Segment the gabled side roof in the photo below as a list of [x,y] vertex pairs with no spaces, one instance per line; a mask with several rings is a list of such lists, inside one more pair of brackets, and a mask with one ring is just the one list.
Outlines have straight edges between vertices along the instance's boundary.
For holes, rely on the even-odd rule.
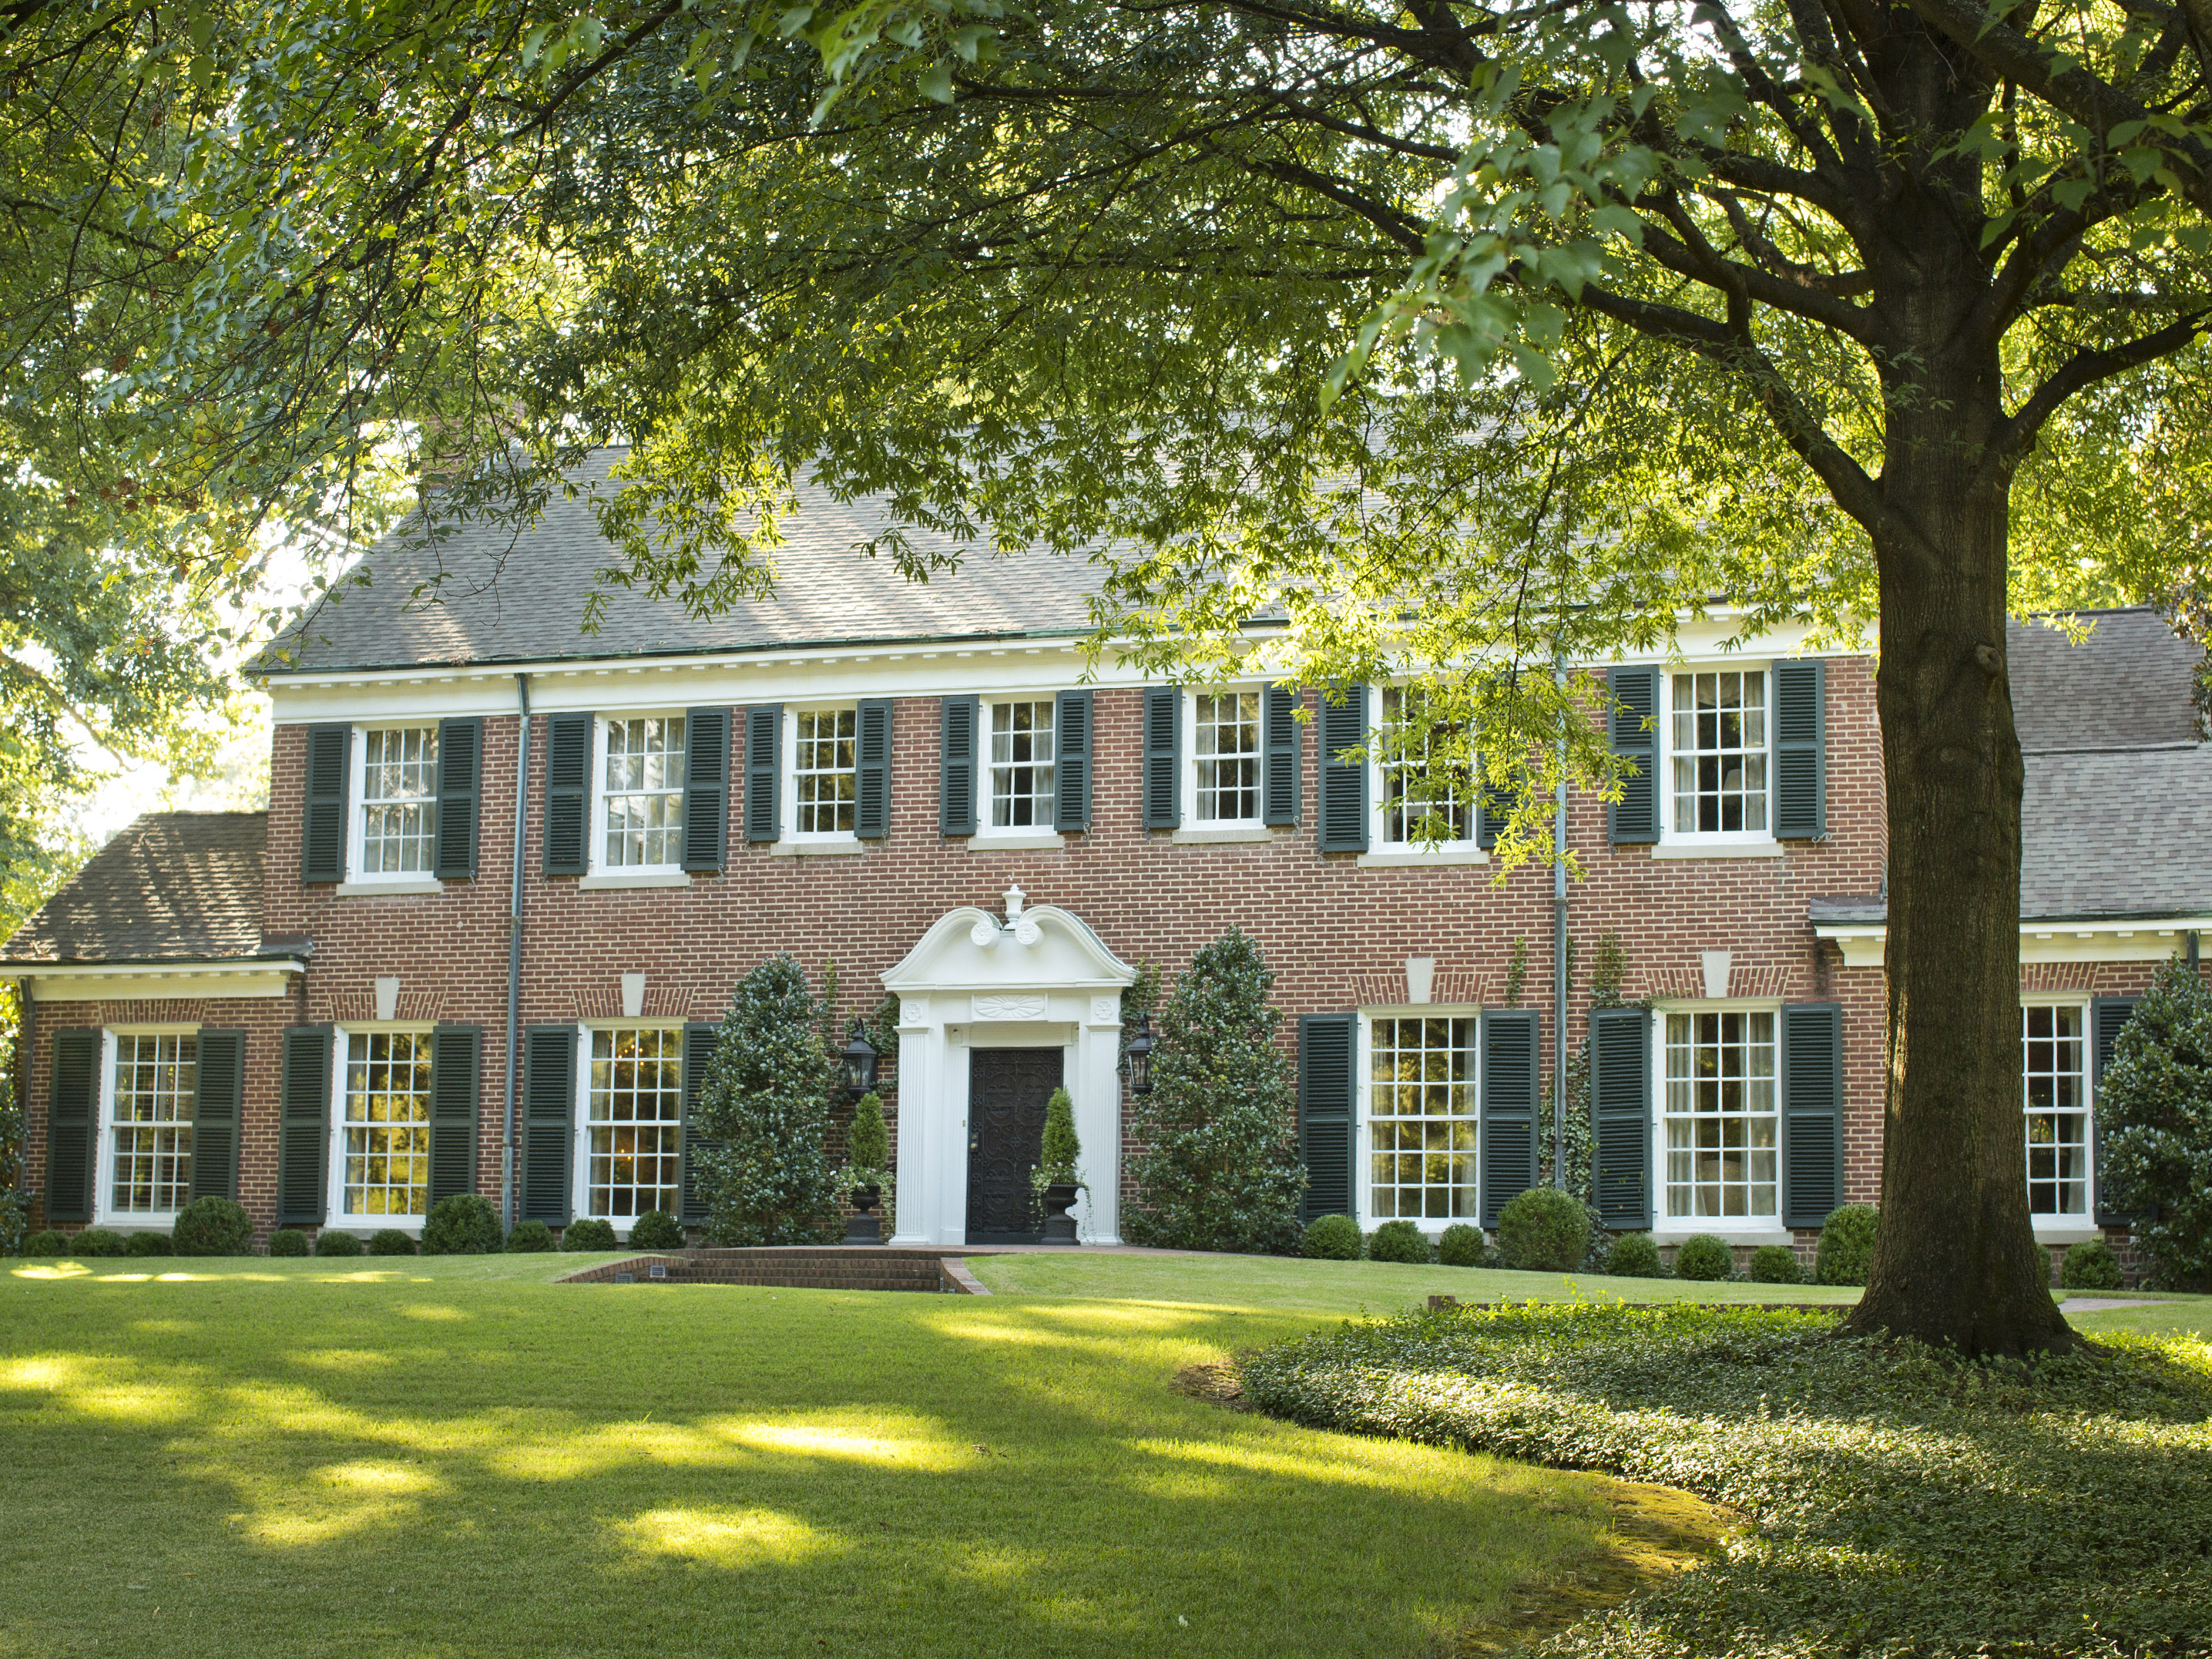
[[189,962],[250,959],[263,956],[263,879],[267,817],[266,812],[165,812],[144,815],[118,833],[0,949],[0,966],[74,963]]

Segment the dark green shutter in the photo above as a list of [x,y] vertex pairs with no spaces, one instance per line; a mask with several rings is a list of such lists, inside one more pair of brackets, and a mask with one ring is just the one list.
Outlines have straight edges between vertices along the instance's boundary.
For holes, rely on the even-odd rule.
[[325,1183],[330,1158],[330,1111],[333,1066],[333,1031],[328,1025],[286,1028],[283,1036],[279,1138],[277,1223],[281,1225],[323,1224],[326,1218]]
[[1092,692],[1085,690],[1059,692],[1055,700],[1055,800],[1054,829],[1061,833],[1083,833],[1090,830],[1091,815],[1092,738]]
[[681,1219],[688,1224],[698,1224],[708,1219],[708,1206],[695,1179],[696,1158],[699,1152],[718,1148],[720,1143],[704,1137],[695,1126],[694,1117],[697,1099],[716,1048],[720,1027],[713,1023],[692,1022],[684,1027],[682,1060],[683,1111],[681,1182]]
[[241,1125],[243,1066],[246,1035],[242,1030],[201,1030],[197,1036],[196,1092],[193,1112],[191,1194],[194,1200],[206,1195],[236,1200],[238,1155]]
[[586,845],[590,815],[590,776],[593,744],[594,716],[590,713],[564,712],[548,716],[544,839],[544,872],[548,876],[585,875],[588,867]]
[[[1515,793],[1510,787],[1500,787],[1484,778],[1478,787],[1475,808],[1475,840],[1480,850],[1494,850],[1499,836],[1508,825],[1516,802]],[[1476,762],[1478,772],[1481,763]]]
[[469,1025],[441,1025],[434,1029],[431,1062],[430,1177],[428,1200],[432,1207],[447,1197],[476,1191],[481,1042],[479,1028]]
[[946,837],[972,836],[977,830],[977,798],[976,773],[980,710],[977,697],[951,696],[942,700],[940,731],[940,833]]
[[441,720],[439,728],[434,874],[441,879],[475,879],[477,872],[483,720],[477,718]]
[[1301,1214],[1306,1222],[1328,1214],[1357,1214],[1352,1192],[1352,1144],[1355,1084],[1355,1015],[1304,1015],[1299,1021],[1299,1127],[1301,1155],[1309,1177]]
[[2107,1205],[2104,1194],[2104,1117],[2100,1096],[2103,1076],[2114,1058],[2119,1034],[2134,1014],[2140,999],[2133,997],[2099,997],[2092,1000],[2090,1012],[2092,1046],[2092,1146],[2094,1188],[2092,1204],[2094,1220],[2100,1226],[2127,1226],[2134,1218]]
[[520,1218],[563,1226],[573,1218],[570,1179],[576,1073],[577,1027],[565,1024],[530,1026],[525,1035],[526,1070],[519,1212]]
[[1609,837],[1613,844],[1649,844],[1660,840],[1661,798],[1657,767],[1660,672],[1656,666],[1617,667],[1610,671],[1608,684],[1613,706],[1610,711],[1610,744],[1612,753],[1633,767],[1633,773],[1621,779],[1622,798],[1608,805]]
[[1294,825],[1300,822],[1302,801],[1302,726],[1297,717],[1301,695],[1297,689],[1270,684],[1264,692],[1264,822],[1269,826]]
[[1180,826],[1180,750],[1182,690],[1176,687],[1146,687],[1144,696],[1143,816],[1146,830],[1171,830]]
[[49,1095],[47,1168],[45,1200],[46,1222],[88,1221],[93,1214],[94,1152],[103,1036],[99,1029],[57,1030],[52,1044],[52,1081]]
[[732,711],[726,705],[690,708],[686,714],[686,744],[682,868],[689,872],[713,873],[724,870],[726,861]]
[[1777,663],[1771,671],[1774,695],[1774,833],[1778,840],[1814,840],[1826,836],[1824,711],[1825,662],[1816,659]]
[[334,883],[344,879],[350,770],[351,727],[343,723],[311,726],[307,734],[302,835],[302,880],[307,883]]
[[1832,1211],[1842,1203],[1844,1182],[1841,1006],[1835,1003],[1787,1004],[1781,1011],[1783,1223],[1787,1227],[1814,1229],[1824,1226]]
[[885,839],[889,832],[893,703],[888,699],[860,700],[856,708],[855,781],[855,836],[860,839]]
[[[1324,696],[1318,709],[1320,850],[1324,853],[1367,851],[1370,830],[1369,769],[1364,753],[1367,735],[1368,688],[1356,685],[1345,692],[1341,703]],[[1357,749],[1363,751],[1348,761],[1341,758],[1344,750]]]
[[1538,1164],[1538,1127],[1540,1109],[1539,1016],[1534,1010],[1493,1010],[1480,1016],[1481,1224],[1486,1228],[1496,1228],[1499,1212],[1507,1202],[1535,1184]]
[[780,780],[783,708],[781,704],[750,706],[745,711],[745,769],[744,831],[747,842],[774,842],[781,839]]
[[1649,1013],[1642,1008],[1602,1008],[1591,1011],[1594,1179],[1597,1206],[1606,1228],[1615,1231],[1647,1229],[1651,1225],[1650,1156],[1651,1133],[1651,1070]]

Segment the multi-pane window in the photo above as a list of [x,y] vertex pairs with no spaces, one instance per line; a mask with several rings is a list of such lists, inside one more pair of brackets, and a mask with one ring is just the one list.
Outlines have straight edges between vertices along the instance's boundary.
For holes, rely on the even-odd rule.
[[682,1093],[680,1030],[645,1026],[593,1031],[586,1115],[588,1141],[587,1213],[592,1217],[629,1218],[659,1210],[674,1214],[679,1207]]
[[434,800],[436,790],[437,728],[429,726],[370,730],[364,732],[362,799],[361,872],[366,875],[429,872],[434,866]]
[[180,1210],[190,1201],[192,1156],[192,1117],[197,1083],[197,1036],[118,1034],[114,1039],[112,1124],[113,1161],[111,1209],[119,1214],[161,1214]]
[[1383,840],[1400,846],[1431,837],[1447,842],[1473,841],[1474,791],[1463,769],[1442,754],[1457,729],[1426,719],[1418,690],[1389,686],[1382,691],[1382,797],[1383,803]]
[[1676,674],[1673,678],[1673,714],[1670,749],[1673,763],[1674,830],[1679,833],[1764,831],[1767,827],[1765,673],[1754,671]]
[[1054,703],[1049,701],[997,702],[991,705],[990,823],[994,828],[1052,826],[1055,821],[1055,763]]
[[605,866],[611,869],[675,866],[682,858],[682,808],[685,775],[686,721],[681,715],[610,720],[605,724]]
[[432,1039],[428,1033],[349,1034],[344,1089],[342,1213],[350,1216],[421,1216],[428,1208]]
[[851,834],[854,832],[857,790],[856,739],[856,709],[799,711],[796,717],[793,771],[795,829],[798,834]]
[[1666,1017],[1666,1115],[1668,1212],[1677,1218],[1771,1218],[1777,1215],[1778,1120],[1775,1015],[1771,1012],[1713,1011],[1670,1013]]
[[2079,1006],[2022,1006],[2024,1107],[2027,1116],[2027,1170],[2032,1213],[2042,1216],[2081,1216],[2088,1211],[2088,1115],[2084,1073],[2083,1014]]
[[1371,1023],[1370,1061],[1370,1211],[1376,1218],[1453,1218],[1476,1216],[1478,1187],[1475,1019],[1472,1018],[1377,1018]]
[[1261,697],[1257,692],[1197,694],[1194,700],[1195,819],[1200,823],[1250,822],[1260,818]]

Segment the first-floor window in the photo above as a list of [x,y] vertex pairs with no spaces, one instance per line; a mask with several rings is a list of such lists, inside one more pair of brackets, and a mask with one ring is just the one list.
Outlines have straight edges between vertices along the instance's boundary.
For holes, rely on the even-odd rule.
[[432,1038],[428,1033],[352,1033],[348,1039],[342,1133],[343,1137],[342,1213],[349,1216],[421,1216],[428,1208]]
[[2080,1216],[2087,1213],[2088,1115],[2084,1078],[2083,1016],[2079,1006],[2027,1006],[2022,1007],[2024,1107],[2027,1116],[2027,1170],[2032,1213],[2041,1216]]
[[1472,1018],[1377,1018],[1371,1022],[1370,1064],[1370,1212],[1377,1218],[1470,1218],[1477,1214],[1478,1177],[1474,1041],[1477,1021]]
[[1383,803],[1383,841],[1393,845],[1409,845],[1432,833],[1441,841],[1465,842],[1474,839],[1472,780],[1464,769],[1443,753],[1457,733],[1456,726],[1438,724],[1427,717],[1418,690],[1388,686],[1382,694],[1382,753],[1381,798]]
[[1771,1218],[1777,1215],[1778,1120],[1775,1015],[1771,1012],[1703,1011],[1668,1013],[1665,1031],[1667,1185],[1668,1214],[1680,1218]]
[[1056,771],[1054,704],[1053,701],[999,702],[991,705],[990,823],[994,828],[1051,826],[1055,821],[1054,789]]
[[586,1212],[592,1217],[633,1218],[656,1210],[674,1213],[679,1207],[682,1097],[681,1033],[674,1028],[645,1027],[593,1031],[586,1118],[589,1143]]
[[803,835],[854,833],[857,793],[856,708],[801,711],[797,714],[793,769],[796,833]]
[[113,1164],[111,1209],[119,1214],[148,1215],[180,1211],[190,1200],[192,1158],[192,1115],[197,1087],[197,1039],[196,1036],[118,1034],[114,1039],[112,1121]]
[[1261,701],[1258,693],[1197,694],[1194,704],[1195,818],[1201,823],[1253,822],[1260,818],[1259,776],[1261,746]]

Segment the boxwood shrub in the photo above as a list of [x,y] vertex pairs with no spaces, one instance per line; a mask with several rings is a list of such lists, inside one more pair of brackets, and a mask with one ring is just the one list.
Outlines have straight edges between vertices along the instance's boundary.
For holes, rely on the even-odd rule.
[[1820,1233],[1816,1256],[1815,1278],[1823,1285],[1863,1285],[1868,1279],[1878,1224],[1878,1209],[1872,1206],[1844,1205],[1832,1212]]
[[555,1249],[555,1241],[550,1228],[542,1220],[526,1219],[518,1223],[507,1237],[505,1249],[507,1253],[530,1253],[550,1252]]
[[489,1254],[500,1252],[504,1240],[499,1214],[491,1204],[476,1194],[459,1194],[445,1198],[429,1210],[423,1230],[422,1249],[424,1255]]
[[2062,1264],[2061,1284],[2066,1289],[2108,1291],[2119,1289],[2124,1282],[2120,1261],[2103,1238],[2079,1241],[2068,1248]]
[[25,1256],[51,1257],[66,1255],[69,1252],[69,1236],[58,1230],[49,1228],[29,1235],[24,1241],[22,1252]]
[[1565,1192],[1552,1187],[1534,1187],[1518,1194],[1500,1209],[1497,1230],[1498,1251],[1506,1267],[1531,1271],[1571,1272],[1582,1267],[1589,1250],[1591,1235],[1588,1212],[1580,1201]]
[[310,1242],[305,1231],[294,1226],[277,1229],[272,1232],[268,1241],[268,1255],[272,1257],[292,1258],[307,1257],[310,1253]]
[[137,1231],[128,1235],[125,1254],[136,1257],[168,1256],[173,1254],[173,1242],[167,1234],[156,1231]]
[[1333,1214],[1318,1218],[1306,1226],[1303,1237],[1304,1254],[1310,1258],[1349,1261],[1360,1259],[1364,1243],[1357,1223],[1348,1215]]
[[1733,1254],[1729,1245],[1714,1235],[1702,1234],[1691,1237],[1678,1248],[1673,1268],[1677,1279],[1708,1282],[1724,1280],[1733,1270]]
[[1383,1222],[1366,1241],[1366,1253],[1370,1260],[1411,1264],[1427,1264],[1431,1259],[1430,1243],[1413,1220],[1400,1218]]
[[174,1254],[185,1257],[240,1255],[250,1253],[253,1226],[243,1208],[233,1200],[216,1196],[206,1196],[192,1200],[179,1213],[171,1235]]
[[1749,1266],[1749,1278],[1755,1282],[1795,1285],[1802,1281],[1802,1275],[1795,1250],[1789,1245],[1776,1243],[1759,1246],[1752,1252]]
[[1437,1259],[1441,1264],[1459,1267],[1478,1267],[1483,1265],[1486,1247],[1484,1237],[1480,1229],[1465,1223],[1455,1223],[1443,1231],[1437,1245]]
[[368,1254],[377,1256],[411,1256],[417,1253],[416,1241],[410,1233],[397,1228],[384,1228],[373,1232],[368,1243]]
[[612,1224],[605,1219],[592,1218],[574,1220],[563,1229],[559,1247],[565,1251],[592,1251],[612,1250],[619,1247]]
[[665,1212],[655,1210],[641,1214],[632,1224],[629,1243],[634,1248],[653,1250],[684,1249],[686,1242],[683,1225],[675,1217]]
[[354,1258],[364,1255],[364,1243],[358,1235],[341,1229],[325,1227],[319,1231],[314,1242],[313,1253],[317,1257],[335,1258]]
[[113,1257],[125,1255],[128,1248],[123,1235],[106,1228],[88,1227],[78,1231],[70,1241],[70,1252],[72,1255],[85,1257]]
[[1668,1275],[1659,1249],[1647,1232],[1627,1232],[1616,1237],[1606,1255],[1603,1271],[1613,1276],[1658,1279]]

